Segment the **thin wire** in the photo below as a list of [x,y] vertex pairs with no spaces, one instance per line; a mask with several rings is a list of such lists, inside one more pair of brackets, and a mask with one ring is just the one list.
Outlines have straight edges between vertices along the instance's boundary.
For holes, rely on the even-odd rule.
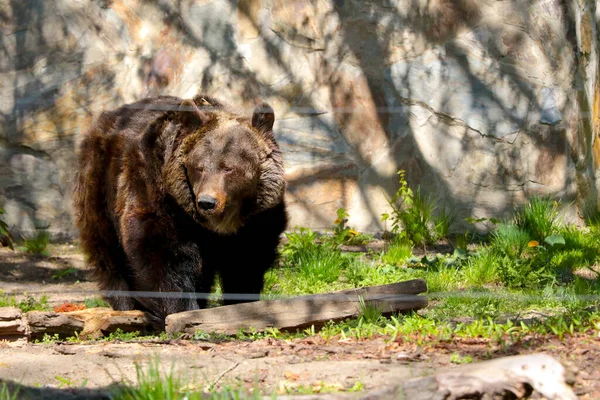
[[[310,294],[298,295],[267,294],[233,293],[227,293],[177,292],[133,291],[108,291],[87,290],[65,291],[27,291],[26,295],[47,295],[51,294],[72,295],[76,294],[89,295],[100,295],[108,298],[117,297],[179,299],[206,299],[221,298],[225,300],[243,300],[247,301],[270,300],[281,300],[292,299],[305,296],[310,296]],[[430,292],[419,294],[431,299],[448,298],[459,298],[480,299],[491,298],[528,301],[541,300],[553,300],[582,301],[589,302],[600,301],[600,294],[577,295],[573,294],[511,294],[476,292],[450,291],[448,292]],[[413,301],[416,294],[374,294],[388,300]],[[320,293],[327,296],[326,300],[346,300],[354,294],[340,293]],[[12,290],[13,296],[22,294]],[[361,288],[356,288],[359,296]]]

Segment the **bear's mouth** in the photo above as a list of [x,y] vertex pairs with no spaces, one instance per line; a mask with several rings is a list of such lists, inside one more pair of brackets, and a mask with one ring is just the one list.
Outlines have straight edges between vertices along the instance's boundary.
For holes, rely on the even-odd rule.
[[216,214],[206,214],[200,213],[199,215],[202,219],[201,224],[212,231],[221,234],[227,235],[236,233],[242,225],[238,213],[230,209],[225,209],[222,213]]

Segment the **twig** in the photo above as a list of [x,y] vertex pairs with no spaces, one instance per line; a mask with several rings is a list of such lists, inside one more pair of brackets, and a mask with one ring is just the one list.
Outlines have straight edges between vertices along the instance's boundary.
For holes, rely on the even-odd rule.
[[213,381],[213,383],[207,386],[207,390],[209,390],[215,387],[218,382],[228,373],[230,372],[237,367],[240,363],[240,361],[237,361],[236,363],[225,370]]

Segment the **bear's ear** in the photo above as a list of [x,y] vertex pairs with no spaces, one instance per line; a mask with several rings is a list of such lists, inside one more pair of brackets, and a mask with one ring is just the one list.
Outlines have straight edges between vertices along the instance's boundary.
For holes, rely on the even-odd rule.
[[271,132],[273,128],[275,118],[273,109],[268,103],[262,103],[256,107],[253,113],[252,120],[252,126],[260,132],[264,134]]
[[[207,124],[211,121],[213,116],[210,112],[201,110],[198,107],[192,100],[184,100],[176,109],[167,112],[149,124],[142,138],[141,145],[145,152],[153,152],[160,141],[161,136],[168,136],[177,135],[175,126],[171,122],[182,125],[185,134],[192,132],[202,126]],[[159,151],[164,151],[164,148]]]
[[210,113],[205,111],[200,110],[194,101],[186,99],[180,105],[177,112],[177,119],[185,125],[190,126],[201,126],[206,124],[210,121],[212,117]]

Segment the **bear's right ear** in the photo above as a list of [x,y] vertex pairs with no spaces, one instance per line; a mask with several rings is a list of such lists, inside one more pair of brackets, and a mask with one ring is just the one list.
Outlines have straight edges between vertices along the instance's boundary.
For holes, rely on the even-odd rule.
[[273,108],[269,104],[265,103],[262,103],[256,107],[253,113],[252,120],[252,126],[257,129],[260,133],[266,134],[272,131],[275,117]]
[[206,125],[212,119],[212,115],[208,112],[200,110],[193,100],[185,99],[180,105],[177,112],[177,120],[181,122],[187,126],[198,126]]
[[173,122],[177,125],[180,125],[187,134],[209,123],[213,118],[210,112],[200,110],[192,100],[184,100],[177,108],[166,113],[159,118],[151,122],[144,134],[141,141],[142,147],[146,152],[153,152],[161,136],[168,132],[173,133],[174,126],[168,123]]

